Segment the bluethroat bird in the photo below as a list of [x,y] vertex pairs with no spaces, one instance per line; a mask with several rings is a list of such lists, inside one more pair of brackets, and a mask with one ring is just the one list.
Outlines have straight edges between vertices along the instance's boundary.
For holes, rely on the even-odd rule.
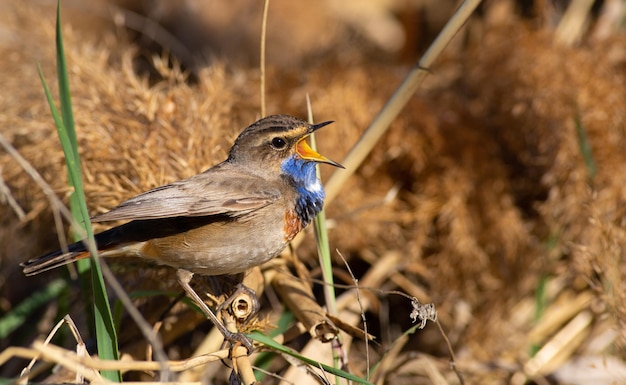
[[[262,119],[247,127],[237,138],[226,160],[195,176],[152,189],[126,201],[110,211],[92,218],[92,222],[124,221],[128,222],[95,235],[100,257],[134,256],[179,269],[178,276],[181,285],[227,338],[232,336],[188,284],[193,273],[208,276],[240,273],[264,263],[278,255],[295,236],[308,225],[322,208],[325,192],[315,170],[316,163],[326,163],[338,167],[344,167],[312,150],[305,140],[310,134],[333,122],[325,122],[313,125],[292,116],[274,115]],[[58,250],[30,260],[22,264],[26,275],[31,276],[90,256],[83,241],[69,245],[66,250]]]

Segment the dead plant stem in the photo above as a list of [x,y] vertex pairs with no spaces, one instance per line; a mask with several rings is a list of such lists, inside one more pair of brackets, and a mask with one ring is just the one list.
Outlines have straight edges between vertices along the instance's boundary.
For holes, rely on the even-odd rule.
[[260,87],[261,109],[261,117],[266,117],[265,82],[266,68],[265,64],[266,58],[266,50],[267,24],[268,12],[270,0],[264,0],[264,6],[262,20],[262,25],[260,47]]
[[346,181],[357,169],[389,127],[392,121],[397,117],[421,84],[428,73],[431,66],[454,36],[461,28],[469,18],[481,1],[477,0],[466,0],[459,7],[446,24],[438,36],[387,102],[355,145],[350,151],[342,163],[346,170],[335,171],[326,184],[326,204],[330,203],[336,196]]

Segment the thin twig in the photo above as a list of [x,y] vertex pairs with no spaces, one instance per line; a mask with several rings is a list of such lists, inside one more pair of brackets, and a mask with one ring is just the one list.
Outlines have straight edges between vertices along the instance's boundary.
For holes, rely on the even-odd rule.
[[[25,212],[24,211],[12,194],[10,188],[6,184],[0,173],[0,198],[5,197],[7,203],[13,210],[18,217],[20,221],[24,220],[25,216]],[[0,169],[1,172],[1,166]]]
[[[81,227],[73,218],[70,212],[56,195],[50,186],[37,171],[12,145],[5,136],[0,133],[0,144],[9,154],[25,171],[42,190],[50,202],[53,209],[61,213],[61,216],[67,220],[73,228],[75,228],[80,232]],[[56,223],[60,221],[61,217],[55,215],[54,217],[57,228],[62,228],[62,224]],[[83,231],[80,236],[85,237],[86,233]]]
[[265,0],[264,5],[262,21],[261,39],[260,46],[260,86],[261,108],[261,117],[265,117],[266,115],[265,87],[265,78],[266,70],[265,66],[266,52],[266,39],[267,23],[269,4],[270,0]]
[[444,339],[448,349],[450,356],[450,366],[458,378],[461,385],[465,384],[463,375],[458,369],[456,363],[456,358],[450,341],[447,335],[443,329],[439,319],[436,319],[435,322],[441,334]]
[[[31,358],[36,355],[41,355],[47,361],[57,363],[61,363],[61,358],[65,358],[65,362],[71,362],[77,365],[82,365],[88,368],[96,370],[118,370],[122,372],[135,371],[151,371],[160,369],[162,364],[152,361],[103,360],[96,357],[78,357],[75,352],[53,345],[45,345],[40,341],[33,342],[33,349],[16,349],[11,352],[13,357],[26,357]],[[211,353],[194,357],[184,360],[166,362],[173,372],[181,372],[197,366],[203,365],[229,358],[230,354],[230,349],[225,349]],[[5,358],[3,353],[2,358]]]
[[281,384],[292,385],[296,385],[293,381],[289,381],[284,377],[272,371],[258,367],[253,368],[258,372],[259,372],[269,377],[275,378],[275,379],[279,380]]
[[133,304],[130,298],[119,282],[113,274],[107,264],[102,260],[100,260],[101,270],[108,283],[120,300],[131,317],[135,322],[144,336],[152,347],[155,356],[160,366],[160,381],[165,382],[171,380],[170,375],[171,371],[167,363],[168,358],[164,350],[163,344],[158,336],[136,307]]
[[[49,333],[43,343],[44,345],[48,345],[57,332],[64,323],[68,325],[77,343],[77,352],[86,351],[84,342],[75,324],[69,315],[67,315],[60,320],[59,320]],[[20,377],[19,383],[26,384],[31,371],[36,362],[40,359],[41,354],[36,355],[22,371]],[[76,379],[77,383],[83,383],[83,378],[82,371],[76,371],[77,377]]]
[[358,279],[354,275],[347,261],[340,251],[336,250],[338,254],[341,258],[344,263],[354,283],[354,288],[356,292],[357,301],[359,305],[361,318],[363,323],[363,330],[365,334],[364,343],[365,341],[366,367],[366,379],[369,380],[370,372],[370,363],[369,348],[368,327],[367,320],[365,316],[365,312],[364,307],[361,301],[360,291],[358,283]]

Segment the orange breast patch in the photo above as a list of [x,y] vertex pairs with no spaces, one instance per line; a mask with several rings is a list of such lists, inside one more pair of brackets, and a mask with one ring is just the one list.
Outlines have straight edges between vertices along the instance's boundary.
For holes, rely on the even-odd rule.
[[285,215],[283,229],[285,240],[288,242],[292,240],[302,229],[302,224],[298,216],[294,210],[288,210]]

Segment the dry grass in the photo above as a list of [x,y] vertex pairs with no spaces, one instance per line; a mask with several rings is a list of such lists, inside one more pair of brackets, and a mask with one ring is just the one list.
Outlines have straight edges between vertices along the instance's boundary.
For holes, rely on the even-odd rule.
[[[595,365],[607,378],[624,381],[623,348],[626,313],[624,208],[626,179],[625,123],[626,53],[621,30],[605,34],[599,18],[577,47],[555,43],[555,26],[539,24],[560,15],[542,12],[524,20],[515,9],[493,5],[460,36],[425,84],[326,212],[332,223],[331,246],[346,256],[357,278],[373,272],[383,260],[386,275],[373,285],[384,290],[401,290],[426,302],[434,302],[457,355],[457,365],[470,383],[523,383],[525,374],[542,383],[548,375],[557,383],[585,378],[574,374],[577,366]],[[137,47],[120,36],[120,30],[105,29],[100,39],[83,37],[82,27],[65,28],[65,40],[88,203],[94,215],[114,206],[122,200],[148,188],[194,174],[223,159],[236,134],[259,115],[257,68],[234,54],[195,68],[193,82],[162,56],[150,59],[153,70],[151,80],[136,72]],[[318,149],[332,159],[342,159],[406,73],[402,63],[409,49],[390,54],[329,9],[301,11],[278,1],[270,6],[269,41],[291,27],[298,31],[278,54],[269,49],[268,112],[305,116],[305,94],[310,93],[316,120],[336,120],[335,126],[318,137]],[[49,78],[53,78],[53,16],[47,7],[3,4],[0,71],[7,74],[0,97],[2,131],[62,197],[66,192],[62,155],[36,74],[35,62],[40,60]],[[21,223],[8,206],[0,206],[0,250],[2,311],[8,311],[43,281],[20,278],[17,263],[56,245],[46,198],[7,154],[0,153],[1,175],[28,216]],[[457,383],[454,373],[448,369],[445,344],[435,327],[429,327],[404,341],[380,377],[388,383]],[[367,292],[369,331],[379,338],[371,353],[375,363],[409,326],[410,303],[394,295],[371,296]],[[206,327],[194,331],[201,319],[179,307],[168,320],[162,333],[171,359],[188,359]],[[125,268],[117,270],[130,291],[141,287],[156,288],[171,275],[166,269]],[[247,57],[257,58],[252,31],[260,30],[260,10],[250,10],[233,19]],[[143,348],[131,327],[122,337],[122,350],[141,360]],[[586,133],[596,170],[592,176],[580,149],[577,120]],[[28,327],[46,334],[50,329],[57,304],[51,304],[45,315]],[[545,278],[547,306],[541,319],[535,319],[536,292]],[[364,371],[362,342],[354,341],[350,353],[354,372]],[[315,269],[315,248],[310,238],[298,249],[298,256]],[[397,7],[401,20],[420,20],[429,12]],[[140,305],[154,323],[163,306],[143,299]],[[19,363],[3,367],[2,377],[18,374]],[[30,343],[16,334],[0,346]],[[409,44],[418,38],[415,30],[407,29]],[[539,354],[531,358],[532,346],[539,347]],[[320,23],[305,23],[307,14]],[[200,20],[211,12],[203,8]]]

